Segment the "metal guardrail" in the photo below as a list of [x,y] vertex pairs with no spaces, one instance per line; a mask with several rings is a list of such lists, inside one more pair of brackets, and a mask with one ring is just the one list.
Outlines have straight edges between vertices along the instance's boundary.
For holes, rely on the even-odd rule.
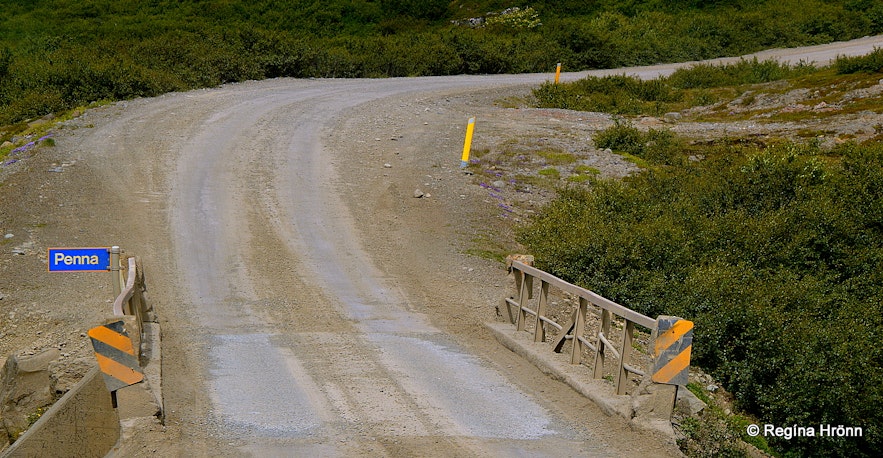
[[[119,291],[118,292],[113,304],[113,314],[116,316],[132,315],[137,317],[140,328],[145,321],[150,321],[149,312],[145,307],[145,303],[143,295],[143,274],[140,268],[140,261],[135,257],[128,257],[125,264],[128,265],[124,269],[119,261],[116,261],[120,266],[118,275],[114,275],[115,291]],[[115,286],[122,284],[126,285],[123,287]],[[111,263],[115,262],[112,255]]]
[[[555,352],[562,352],[565,341],[571,341],[570,362],[575,365],[583,362],[587,348],[593,360],[587,365],[592,368],[593,378],[598,379],[604,377],[604,363],[610,355],[616,360],[614,382],[617,395],[625,394],[629,373],[643,377],[647,374],[631,362],[636,324],[653,332],[657,329],[657,320],[651,318],[627,308],[586,289],[569,283],[557,277],[519,261],[513,260],[509,270],[515,275],[516,297],[505,298],[506,307],[511,323],[516,324],[516,331],[526,331],[529,314],[533,317],[534,342],[545,342],[548,327],[555,328],[559,333],[553,348]],[[562,325],[546,315],[549,302],[549,292],[552,287],[578,298],[578,304],[567,323]],[[610,336],[611,323],[615,317],[621,317],[624,322],[619,346],[612,344]],[[600,323],[592,339],[586,336],[586,319],[590,310],[589,305],[593,306],[591,310],[600,318]],[[534,297],[534,278],[540,280],[539,295],[532,309],[530,302]]]

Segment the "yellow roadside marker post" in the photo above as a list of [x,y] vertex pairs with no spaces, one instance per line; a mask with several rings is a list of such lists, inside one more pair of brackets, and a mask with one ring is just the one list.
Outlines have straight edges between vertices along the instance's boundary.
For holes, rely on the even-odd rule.
[[461,159],[461,168],[464,168],[468,165],[471,146],[474,129],[475,117],[469,118],[466,133],[464,144],[463,153]]
[[556,68],[556,72],[555,76],[554,83],[557,84],[559,83],[561,70],[562,64],[560,63],[558,63]]

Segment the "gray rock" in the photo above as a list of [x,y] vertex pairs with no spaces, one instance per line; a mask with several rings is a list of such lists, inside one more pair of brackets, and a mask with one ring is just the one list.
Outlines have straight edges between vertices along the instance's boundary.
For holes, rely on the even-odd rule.
[[28,417],[38,409],[50,405],[54,400],[54,394],[51,388],[50,374],[48,369],[51,362],[60,357],[60,352],[56,349],[49,349],[31,356],[9,356],[0,374],[0,417],[2,417],[2,427],[9,437],[17,437],[19,433],[27,429],[29,425]]
[[419,189],[415,189],[415,190],[413,193],[413,197],[416,198],[422,198],[426,195]]
[[52,362],[49,367],[51,385],[55,393],[65,393],[71,389],[76,383],[82,379],[95,364],[95,359],[91,357],[82,357],[69,361],[64,361],[60,360]]
[[678,389],[675,406],[676,410],[684,415],[691,416],[701,412],[706,406],[706,404],[685,387],[679,387]]

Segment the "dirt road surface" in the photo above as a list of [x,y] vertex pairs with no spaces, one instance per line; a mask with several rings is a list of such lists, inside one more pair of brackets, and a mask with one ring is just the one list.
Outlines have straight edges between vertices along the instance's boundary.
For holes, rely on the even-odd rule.
[[[511,285],[500,265],[463,253],[472,240],[494,230],[482,192],[458,167],[467,117],[478,116],[477,137],[517,135],[532,111],[502,108],[497,101],[524,95],[550,75],[515,75],[363,80],[275,80],[251,82],[114,104],[87,112],[56,131],[56,145],[3,172],[1,225],[9,247],[27,247],[0,259],[0,291],[18,312],[3,316],[6,329],[27,310],[28,321],[58,329],[39,338],[7,330],[17,344],[56,345],[76,356],[87,352],[83,331],[109,311],[94,303],[95,290],[107,290],[104,277],[45,275],[44,247],[119,245],[144,260],[150,298],[163,324],[163,386],[167,424],[147,427],[118,453],[127,456],[639,456],[677,455],[677,450],[661,438],[633,430],[499,346],[484,332],[480,323],[496,319],[494,307]],[[847,50],[841,46],[812,50],[767,52],[763,57],[824,61]],[[669,73],[674,65],[615,71],[650,76]],[[862,55],[883,42],[880,38],[861,40],[847,52]],[[563,80],[585,77],[585,73],[563,75]]]
[[[129,173],[113,173],[107,181],[148,191],[161,211],[145,217],[160,224],[148,235],[149,244],[136,244],[130,249],[158,262],[148,273],[156,306],[167,322],[164,388],[169,425],[180,426],[181,444],[213,455],[219,450],[232,455],[500,456],[553,453],[573,456],[660,452],[666,446],[618,425],[616,435],[602,438],[579,421],[584,412],[563,413],[536,394],[552,388],[544,379],[526,385],[517,374],[533,370],[507,357],[505,367],[475,347],[482,320],[492,319],[494,298],[475,290],[483,285],[469,282],[468,269],[451,272],[429,259],[412,262],[414,256],[445,256],[419,249],[425,236],[407,232],[439,229],[438,241],[447,241],[443,218],[404,223],[407,204],[433,205],[434,198],[414,199],[406,182],[420,176],[413,152],[398,150],[410,133],[430,125],[451,127],[452,141],[464,114],[413,99],[518,82],[518,78],[430,78],[415,80],[277,80],[172,96],[130,105],[123,115],[96,130],[98,142],[86,148],[92,151],[107,143],[99,132],[121,135],[116,147],[102,153],[103,159],[128,164]],[[456,149],[442,149],[454,153],[439,175],[467,189],[469,181],[457,170]],[[371,121],[371,125],[343,126],[351,109],[370,110],[354,119]],[[357,142],[329,147],[330,139],[342,133]],[[377,239],[371,233],[390,234],[384,243],[365,248]],[[454,262],[468,267],[483,261],[462,258]],[[386,177],[370,187],[359,182]],[[502,271],[496,271],[496,283],[506,282]],[[403,186],[403,193],[388,190],[390,186]],[[539,83],[543,77],[519,77]],[[369,249],[383,256],[377,262]],[[633,440],[620,442],[621,433]],[[379,100],[388,104],[365,106]]]

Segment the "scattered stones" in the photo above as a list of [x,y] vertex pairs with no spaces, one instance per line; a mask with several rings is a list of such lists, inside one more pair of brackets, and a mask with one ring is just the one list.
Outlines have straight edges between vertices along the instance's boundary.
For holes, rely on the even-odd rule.
[[392,168],[392,165],[388,163],[384,163],[383,166],[385,168]]
[[13,248],[11,251],[14,254],[21,255],[25,255],[30,254],[34,251],[35,247],[35,243],[33,241],[29,241],[21,244]]

